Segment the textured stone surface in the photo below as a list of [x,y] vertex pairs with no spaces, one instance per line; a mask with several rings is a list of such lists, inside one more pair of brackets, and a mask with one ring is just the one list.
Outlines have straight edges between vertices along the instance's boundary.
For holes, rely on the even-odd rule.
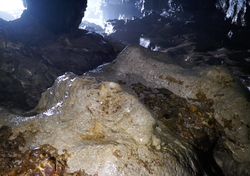
[[[185,11],[178,12],[174,11],[174,15],[171,15],[172,12],[165,12],[161,14],[153,13],[150,14],[141,18],[136,18],[132,20],[109,20],[105,26],[107,37],[110,41],[122,41],[123,44],[138,44],[154,51],[158,51],[167,53],[176,60],[199,66],[218,65],[222,65],[228,68],[233,74],[237,78],[250,90],[250,74],[249,70],[250,66],[249,55],[250,57],[249,46],[249,33],[248,29],[242,28],[236,28],[219,15],[205,15],[195,10],[187,15]],[[184,2],[191,6],[190,2]],[[189,14],[193,17],[188,18]],[[202,5],[206,6],[205,3]]]
[[81,169],[87,173],[93,175],[95,174],[102,175],[196,175],[203,174],[198,163],[197,157],[191,146],[179,139],[173,136],[167,128],[160,122],[155,119],[151,111],[146,108],[128,88],[112,82],[97,83],[95,79],[90,77],[77,77],[72,74],[65,74],[57,79],[54,85],[44,93],[37,107],[29,113],[38,113],[37,115],[24,117],[20,116],[12,117],[10,121],[1,124],[12,126],[14,136],[22,132],[26,142],[24,149],[33,146],[40,146],[43,144],[48,144],[58,149],[60,154],[67,149],[69,156],[67,163],[71,172],[77,171]]
[[1,74],[0,81],[0,105],[7,107],[18,107],[25,110],[33,108],[36,106],[42,92],[52,85],[54,81],[58,76],[63,74],[67,71],[73,72],[76,74],[82,74],[87,71],[95,68],[99,65],[114,59],[115,55],[112,47],[101,35],[82,30],[74,31],[74,33],[55,35],[51,33],[38,23],[37,19],[25,13],[22,18],[15,21],[8,22],[0,19],[0,76]]
[[[223,142],[227,149],[231,152],[234,159],[238,162],[249,162],[250,147],[249,132],[249,128],[250,120],[249,116],[250,112],[250,105],[247,94],[243,91],[241,87],[228,71],[228,70],[220,66],[200,67],[192,67],[187,64],[176,61],[166,54],[151,51],[136,45],[131,45],[124,50],[118,57],[117,60],[109,65],[104,66],[85,75],[95,76],[99,80],[115,81],[119,82],[120,79],[128,85],[135,83],[140,82],[150,87],[167,88],[175,94],[188,99],[201,99],[205,98],[212,99],[214,103],[212,108],[214,109],[214,116],[217,122],[223,127],[224,131],[222,137]],[[198,93],[202,93],[204,97],[200,97]]]
[[[27,144],[21,149],[25,150],[30,147],[48,144],[59,150],[59,154],[63,154],[64,148],[70,155],[68,161],[69,171],[73,172],[83,169],[87,174],[112,175],[201,175],[210,173],[201,168],[200,162],[204,162],[191,147],[189,142],[185,142],[181,136],[174,135],[167,126],[172,125],[157,120],[156,114],[144,105],[127,86],[140,82],[155,91],[160,91],[155,88],[165,88],[173,92],[173,96],[179,96],[189,102],[198,103],[187,107],[195,113],[196,108],[207,102],[211,102],[211,108],[210,114],[223,129],[219,136],[218,143],[214,143],[215,149],[210,151],[209,155],[214,155],[217,163],[225,174],[229,174],[228,167],[232,166],[232,173],[243,175],[247,175],[249,171],[249,103],[247,96],[231,75],[225,68],[216,66],[206,67],[192,67],[188,64],[174,60],[168,55],[164,53],[154,52],[137,45],[131,45],[121,52],[114,62],[102,66],[80,77],[69,73],[57,78],[53,86],[45,92],[34,110],[18,116],[1,108],[1,125],[11,126],[15,136],[22,132]],[[203,118],[200,112],[197,118]],[[223,158],[227,159],[222,162]],[[142,94],[138,96],[146,96]]]

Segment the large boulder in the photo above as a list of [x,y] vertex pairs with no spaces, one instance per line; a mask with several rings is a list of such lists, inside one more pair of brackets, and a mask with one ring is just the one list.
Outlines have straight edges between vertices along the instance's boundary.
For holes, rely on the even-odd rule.
[[[194,100],[199,100],[194,104],[204,104],[207,100],[211,100],[211,107],[213,110],[212,116],[223,130],[220,142],[222,142],[226,149],[237,163],[249,163],[250,148],[249,129],[250,120],[249,116],[250,112],[249,93],[244,91],[244,90],[237,81],[226,68],[220,66],[198,67],[194,67],[184,62],[179,62],[168,55],[163,53],[151,51],[137,45],[131,45],[122,51],[114,62],[109,65],[104,66],[85,75],[96,77],[98,80],[103,81],[123,82],[124,84],[131,85],[139,82],[149,87],[158,88],[166,88],[175,94],[186,99],[190,102]],[[227,169],[225,162],[223,169]],[[203,115],[202,119],[205,119],[205,115]],[[249,173],[249,167],[246,167],[248,171]]]
[[[44,93],[36,108],[24,114],[16,115],[2,108],[0,112],[1,136],[3,143],[0,149],[3,158],[11,158],[11,160],[0,160],[2,166],[13,166],[2,170],[8,173],[18,172],[14,168],[21,167],[23,172],[47,172],[49,167],[54,172],[74,173],[79,172],[95,175],[197,175],[249,175],[250,171],[249,164],[250,145],[249,134],[249,124],[250,105],[247,95],[242,88],[226,69],[218,66],[202,67],[193,66],[175,60],[165,53],[154,52],[137,45],[131,45],[121,52],[114,62],[102,66],[81,76],[77,76],[71,73],[65,74],[57,78],[53,86]],[[53,151],[47,155],[45,151],[48,145],[52,147]],[[32,167],[24,163],[42,161]],[[11,144],[15,146],[20,143],[19,147],[10,148]],[[17,150],[15,154],[7,151]],[[59,154],[52,153],[56,149]],[[12,132],[6,132],[9,127]],[[56,163],[61,167],[55,167]],[[63,170],[66,166],[68,170]]]
[[[48,144],[58,150],[59,154],[63,154],[66,150],[68,155],[67,162],[68,168],[66,173],[71,173],[81,171],[90,175],[96,174],[101,176],[112,175],[195,175],[204,174],[200,167],[197,157],[192,147],[182,140],[177,138],[160,122],[156,120],[152,112],[141,102],[137,98],[128,87],[112,82],[108,82],[98,83],[94,78],[81,76],[81,78],[69,73],[62,76],[58,77],[54,85],[44,93],[37,107],[29,113],[39,113],[33,116],[14,116],[8,115],[9,120],[2,120],[1,125],[7,125],[11,127],[13,134],[11,138],[17,136],[21,133],[26,142],[22,148],[23,152],[29,148],[35,150],[40,149],[44,144]],[[28,173],[30,168],[22,173]],[[45,166],[44,173],[48,172]],[[3,116],[3,109],[1,113]]]

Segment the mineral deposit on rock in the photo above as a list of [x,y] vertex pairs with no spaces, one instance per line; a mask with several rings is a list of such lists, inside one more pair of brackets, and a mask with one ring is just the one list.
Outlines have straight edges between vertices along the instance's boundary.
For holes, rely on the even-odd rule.
[[164,53],[154,52],[137,45],[131,45],[124,49],[114,62],[102,66],[82,76],[77,76],[71,73],[67,73],[57,78],[53,86],[44,93],[36,108],[24,115],[19,116],[9,113],[4,109],[0,109],[2,117],[0,125],[11,126],[14,137],[21,133],[27,142],[23,149],[24,150],[32,146],[40,146],[47,144],[57,149],[61,155],[65,150],[69,155],[67,162],[69,172],[75,172],[81,170],[91,175],[206,175],[204,168],[201,168],[200,159],[191,145],[178,136],[174,135],[162,122],[157,119],[155,113],[143,104],[129,87],[134,83],[139,83],[151,88],[165,88],[172,92],[174,96],[178,96],[187,101],[194,101],[198,104],[187,106],[192,111],[196,112],[198,106],[208,100],[212,102],[211,106],[213,114],[211,115],[222,128],[220,140],[220,145],[230,152],[213,153],[217,163],[225,173],[230,173],[229,166],[234,166],[233,174],[246,175],[250,172],[249,166],[250,144],[249,136],[250,104],[246,95],[237,82],[225,68],[216,66],[206,67],[195,67],[178,62]]
[[247,94],[242,89],[242,88],[227,69],[221,66],[212,66],[204,67],[192,66],[174,59],[167,54],[158,52],[154,52],[137,45],[130,45],[121,52],[115,61],[108,65],[104,65],[95,70],[85,74],[86,75],[93,76],[100,81],[107,81],[122,82],[128,85],[135,83],[140,82],[147,86],[157,88],[166,88],[175,94],[188,100],[198,99],[202,103],[203,99],[207,98],[213,101],[214,117],[224,130],[222,138],[223,140],[223,145],[231,152],[234,159],[240,163],[250,163],[250,141],[249,137],[250,131],[250,103]]
[[72,74],[68,73],[56,79],[54,85],[44,93],[38,105],[31,113],[39,113],[35,115],[26,117],[22,116],[12,117],[11,122],[5,125],[12,126],[13,133],[17,135],[22,132],[26,141],[26,148],[33,146],[41,146],[44,144],[48,144],[56,148],[62,154],[66,149],[69,155],[67,162],[70,172],[82,170],[91,175],[97,174],[101,176],[113,175],[197,175],[201,173],[200,167],[198,163],[197,157],[191,146],[185,142],[173,136],[165,126],[155,119],[151,111],[142,103],[137,98],[128,88],[113,82],[106,82],[98,83],[93,77],[78,77]]

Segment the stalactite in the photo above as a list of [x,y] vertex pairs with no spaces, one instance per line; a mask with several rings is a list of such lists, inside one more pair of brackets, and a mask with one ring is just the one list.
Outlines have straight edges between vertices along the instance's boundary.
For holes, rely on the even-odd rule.
[[225,18],[230,19],[231,19],[232,23],[235,24],[243,26],[247,26],[248,24],[247,20],[248,22],[247,9],[249,8],[250,2],[247,0],[218,0],[216,4],[216,7],[223,10],[222,11],[225,13]]

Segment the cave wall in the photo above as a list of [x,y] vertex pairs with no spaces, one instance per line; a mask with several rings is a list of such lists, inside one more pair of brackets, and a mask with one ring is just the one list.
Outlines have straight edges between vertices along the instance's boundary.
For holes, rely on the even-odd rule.
[[221,9],[225,14],[225,17],[229,19],[231,19],[232,23],[242,26],[249,26],[250,16],[249,8],[250,2],[247,0],[218,0],[216,4],[217,8]]
[[[250,18],[249,9],[250,2],[247,0],[205,0],[201,1],[189,0],[104,0],[99,0],[100,3],[103,4],[102,9],[107,15],[105,16],[112,16],[112,18],[119,18],[119,13],[128,17],[130,12],[134,16],[138,17],[142,14],[146,15],[152,12],[155,12],[160,14],[165,12],[167,15],[179,20],[193,20],[193,18],[199,18],[203,20],[207,18],[218,18],[218,15],[223,18],[231,20],[232,23],[241,26],[248,26]],[[68,32],[73,28],[77,28],[81,21],[87,6],[87,0],[39,0],[35,1],[31,0],[23,0],[24,4],[27,8],[27,11],[33,16],[40,19],[40,22],[44,25],[51,31],[55,33]]]
[[[249,8],[250,2],[247,0],[204,0],[200,1],[192,0],[122,0],[103,1],[99,0],[104,3],[105,8],[111,4],[114,6],[114,4],[119,4],[113,8],[112,12],[116,10],[119,6],[123,5],[124,8],[128,3],[133,4],[135,8],[137,8],[145,15],[153,12],[161,14],[163,12],[167,13],[168,16],[171,16],[179,20],[187,20],[187,19],[191,20],[194,18],[214,18],[222,14],[223,18],[228,19],[234,24],[241,26],[249,26],[250,17]],[[111,12],[110,8],[107,13]],[[121,14],[122,12],[120,9],[119,11]]]
[[87,0],[52,0],[54,1],[48,0],[36,0],[38,1],[30,0],[26,0],[25,4],[27,5],[27,12],[33,16],[39,19],[41,24],[43,25],[52,32],[55,33],[69,32],[70,30],[74,28],[78,28],[79,25],[81,21],[87,6]]

